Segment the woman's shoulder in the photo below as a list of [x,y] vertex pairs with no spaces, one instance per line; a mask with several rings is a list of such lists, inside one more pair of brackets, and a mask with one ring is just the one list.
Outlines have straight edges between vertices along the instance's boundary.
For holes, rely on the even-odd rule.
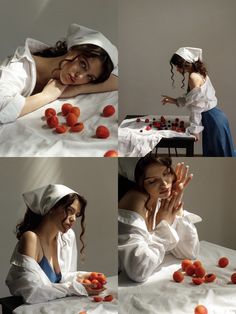
[[205,80],[201,74],[194,72],[192,72],[189,76],[189,85],[190,89],[197,87],[199,87],[203,85],[205,81]]
[[143,208],[147,199],[147,196],[142,192],[138,190],[134,189],[128,191],[124,196],[119,202],[119,208],[127,209],[135,211],[138,211]]
[[25,255],[32,257],[36,260],[38,255],[40,244],[39,239],[36,233],[32,231],[27,231],[25,232],[24,232],[19,241],[18,246],[18,252]]

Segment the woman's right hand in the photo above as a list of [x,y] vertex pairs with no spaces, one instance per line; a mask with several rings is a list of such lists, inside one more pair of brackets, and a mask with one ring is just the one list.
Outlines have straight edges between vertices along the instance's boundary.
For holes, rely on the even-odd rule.
[[156,216],[156,225],[158,225],[162,220],[166,220],[170,226],[171,225],[172,225],[175,219],[177,213],[183,205],[181,201],[182,197],[182,193],[180,193],[174,192],[170,197],[166,199],[163,199],[162,198],[160,207]]
[[50,79],[48,83],[45,86],[42,91],[42,94],[46,97],[48,98],[48,102],[51,102],[59,98],[67,87],[67,85],[65,85],[61,84],[58,80],[54,79]]
[[103,287],[100,289],[95,289],[90,286],[92,285],[83,284],[83,285],[85,288],[89,296],[98,295],[104,291],[105,290],[107,289],[104,287]]
[[167,102],[168,103],[177,104],[177,99],[170,97],[166,95],[162,95],[163,99],[161,101],[164,106]]

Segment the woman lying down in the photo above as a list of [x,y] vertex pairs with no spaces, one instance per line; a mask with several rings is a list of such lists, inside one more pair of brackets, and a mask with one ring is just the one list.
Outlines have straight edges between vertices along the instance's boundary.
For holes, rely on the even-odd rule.
[[86,201],[81,195],[66,186],[58,184],[50,184],[41,188],[23,194],[24,200],[27,206],[27,210],[23,221],[17,225],[17,237],[19,240],[13,253],[11,260],[11,267],[7,276],[6,282],[12,295],[18,296],[22,296],[26,303],[38,303],[74,295],[83,296],[96,295],[104,291],[105,276],[100,274],[104,283],[95,287],[86,283],[86,279],[91,278],[91,273],[81,272],[77,272],[77,250],[75,234],[71,228],[78,218],[80,219],[81,231],[80,238],[82,245],[80,252],[82,253],[84,248],[83,237],[85,230],[84,224]]
[[150,276],[157,272],[159,267],[162,263],[166,253],[171,253],[178,258],[185,258],[194,259],[198,255],[199,249],[199,241],[197,231],[193,223],[201,221],[201,217],[183,210],[182,198],[184,189],[192,178],[188,173],[188,168],[182,163],[177,165],[175,170],[171,167],[171,158],[158,158],[148,155],[145,157],[140,158],[136,165],[134,175],[135,183],[125,194],[124,192],[119,201],[119,213],[118,217],[119,235],[119,270],[124,273],[132,280],[138,282],[146,281]]

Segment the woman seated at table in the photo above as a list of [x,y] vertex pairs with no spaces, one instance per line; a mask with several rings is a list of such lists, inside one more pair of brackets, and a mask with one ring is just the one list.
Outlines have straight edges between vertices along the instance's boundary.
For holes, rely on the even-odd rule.
[[192,178],[192,174],[188,175],[188,167],[182,163],[177,165],[175,171],[172,168],[170,158],[158,158],[148,155],[140,158],[135,168],[134,176],[135,182],[124,195],[120,197],[119,204],[118,227],[119,225],[119,266],[120,270],[126,273],[128,277],[134,281],[139,282],[145,281],[158,270],[163,260],[166,253],[171,253],[178,258],[185,258],[194,259],[198,255],[199,249],[199,241],[197,231],[193,223],[201,221],[201,217],[183,210],[183,205],[182,198],[184,189]]
[[80,253],[83,253],[84,246],[83,237],[85,230],[84,224],[86,201],[80,194],[64,185],[56,184],[50,184],[48,185],[23,194],[24,200],[27,206],[27,210],[23,221],[17,225],[17,237],[19,240],[13,253],[11,260],[11,267],[7,276],[6,282],[12,295],[18,296],[22,296],[26,303],[38,303],[74,295],[83,296],[98,294],[104,290],[104,288],[95,289],[91,284],[84,284],[82,278],[87,279],[91,273],[81,272],[77,272],[77,250],[75,232],[71,229],[75,222],[80,219],[81,229],[80,239],[82,246]]

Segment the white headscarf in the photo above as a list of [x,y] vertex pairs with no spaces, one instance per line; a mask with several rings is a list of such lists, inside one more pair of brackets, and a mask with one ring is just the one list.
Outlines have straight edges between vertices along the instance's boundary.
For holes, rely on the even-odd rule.
[[65,196],[72,193],[79,195],[77,192],[64,185],[58,184],[50,184],[43,187],[27,192],[22,195],[24,200],[26,204],[30,209],[32,211],[35,213],[43,216],[47,214],[50,210],[57,202]]
[[193,63],[199,60],[202,61],[202,50],[201,48],[187,47],[181,47],[174,53],[180,56],[186,61],[192,63]]
[[114,69],[118,64],[118,52],[116,47],[101,33],[95,30],[87,28],[83,26],[75,24],[71,24],[69,27],[67,34],[66,40],[68,49],[70,49],[72,46],[84,44],[93,44],[98,46],[102,48],[107,52],[111,59],[114,66]]

